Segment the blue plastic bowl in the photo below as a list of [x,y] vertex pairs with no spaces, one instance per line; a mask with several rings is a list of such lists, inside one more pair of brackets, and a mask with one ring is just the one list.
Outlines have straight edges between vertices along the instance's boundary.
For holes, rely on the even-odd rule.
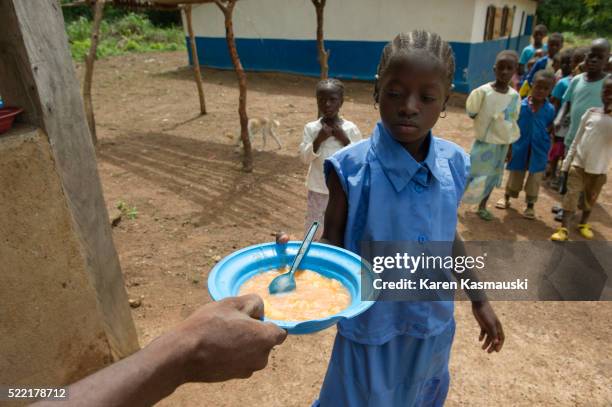
[[[320,331],[333,325],[343,318],[352,318],[364,312],[372,305],[374,301],[361,301],[361,258],[353,253],[334,246],[318,243],[313,242],[299,269],[308,269],[319,273],[324,276],[338,279],[348,290],[352,298],[351,305],[339,313],[322,319],[303,321],[281,321],[264,318],[269,321],[285,329],[291,334],[305,334]],[[259,273],[291,264],[302,242],[292,241],[284,245],[279,245],[272,242],[251,246],[234,252],[217,263],[210,273],[208,280],[208,290],[213,300],[217,301],[224,298],[238,295],[240,288],[244,282]],[[287,251],[282,252],[285,246]]]

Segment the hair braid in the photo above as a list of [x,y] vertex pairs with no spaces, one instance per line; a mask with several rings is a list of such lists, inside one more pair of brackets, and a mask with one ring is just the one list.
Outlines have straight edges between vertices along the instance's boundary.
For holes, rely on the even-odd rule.
[[319,81],[316,86],[316,91],[317,93],[322,89],[326,87],[331,87],[336,88],[343,98],[344,96],[344,84],[340,80],[332,78],[327,78],[329,79],[324,79]]
[[451,88],[455,69],[455,61],[452,49],[448,43],[441,38],[438,34],[423,30],[414,30],[410,32],[398,34],[392,41],[385,45],[378,65],[377,70],[374,92],[374,99],[378,103],[379,95],[379,84],[386,72],[392,61],[405,57],[410,53],[414,51],[421,51],[426,52],[428,56],[436,60],[444,70],[445,79],[449,88]]

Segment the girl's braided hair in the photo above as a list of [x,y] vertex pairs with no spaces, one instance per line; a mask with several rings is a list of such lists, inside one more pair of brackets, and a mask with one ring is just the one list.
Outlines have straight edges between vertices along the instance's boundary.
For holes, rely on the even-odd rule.
[[332,78],[327,78],[329,79],[324,79],[318,82],[316,86],[316,93],[317,93],[322,89],[329,87],[336,88],[342,97],[344,96],[344,84],[340,80]]
[[379,99],[379,84],[392,62],[405,57],[414,51],[423,52],[426,56],[435,60],[439,63],[443,70],[449,91],[451,89],[455,68],[455,61],[452,49],[448,43],[441,38],[438,34],[422,30],[415,30],[408,33],[399,33],[393,40],[384,47],[377,70],[374,92],[374,98],[377,103]]

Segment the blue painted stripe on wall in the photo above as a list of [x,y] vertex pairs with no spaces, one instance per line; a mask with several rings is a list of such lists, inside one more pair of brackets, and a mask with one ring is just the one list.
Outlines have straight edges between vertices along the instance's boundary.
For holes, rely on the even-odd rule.
[[[236,42],[242,64],[247,71],[277,71],[318,77],[320,72],[315,40],[251,39],[238,38]],[[382,50],[386,42],[352,41],[326,41],[325,46],[330,51],[329,64],[331,77],[346,79],[373,80]],[[466,93],[488,80],[492,80],[492,73],[482,69],[482,65],[491,68],[497,51],[505,48],[506,40],[476,44],[450,42],[456,56],[456,66],[454,78],[455,91]],[[201,64],[209,67],[225,69],[233,69],[225,38],[196,37],[196,47]],[[186,37],[190,64],[191,60],[189,39]]]

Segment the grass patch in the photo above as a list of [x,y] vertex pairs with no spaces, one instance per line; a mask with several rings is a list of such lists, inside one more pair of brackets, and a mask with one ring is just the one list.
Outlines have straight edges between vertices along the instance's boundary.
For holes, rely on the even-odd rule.
[[[119,55],[131,52],[172,51],[185,49],[185,38],[181,27],[155,27],[146,16],[131,13],[110,22],[103,19],[100,28],[100,38],[97,49],[97,58],[103,58],[108,56]],[[66,28],[73,58],[78,61],[83,61],[89,52],[92,21],[82,16],[77,19],[68,23]]]

